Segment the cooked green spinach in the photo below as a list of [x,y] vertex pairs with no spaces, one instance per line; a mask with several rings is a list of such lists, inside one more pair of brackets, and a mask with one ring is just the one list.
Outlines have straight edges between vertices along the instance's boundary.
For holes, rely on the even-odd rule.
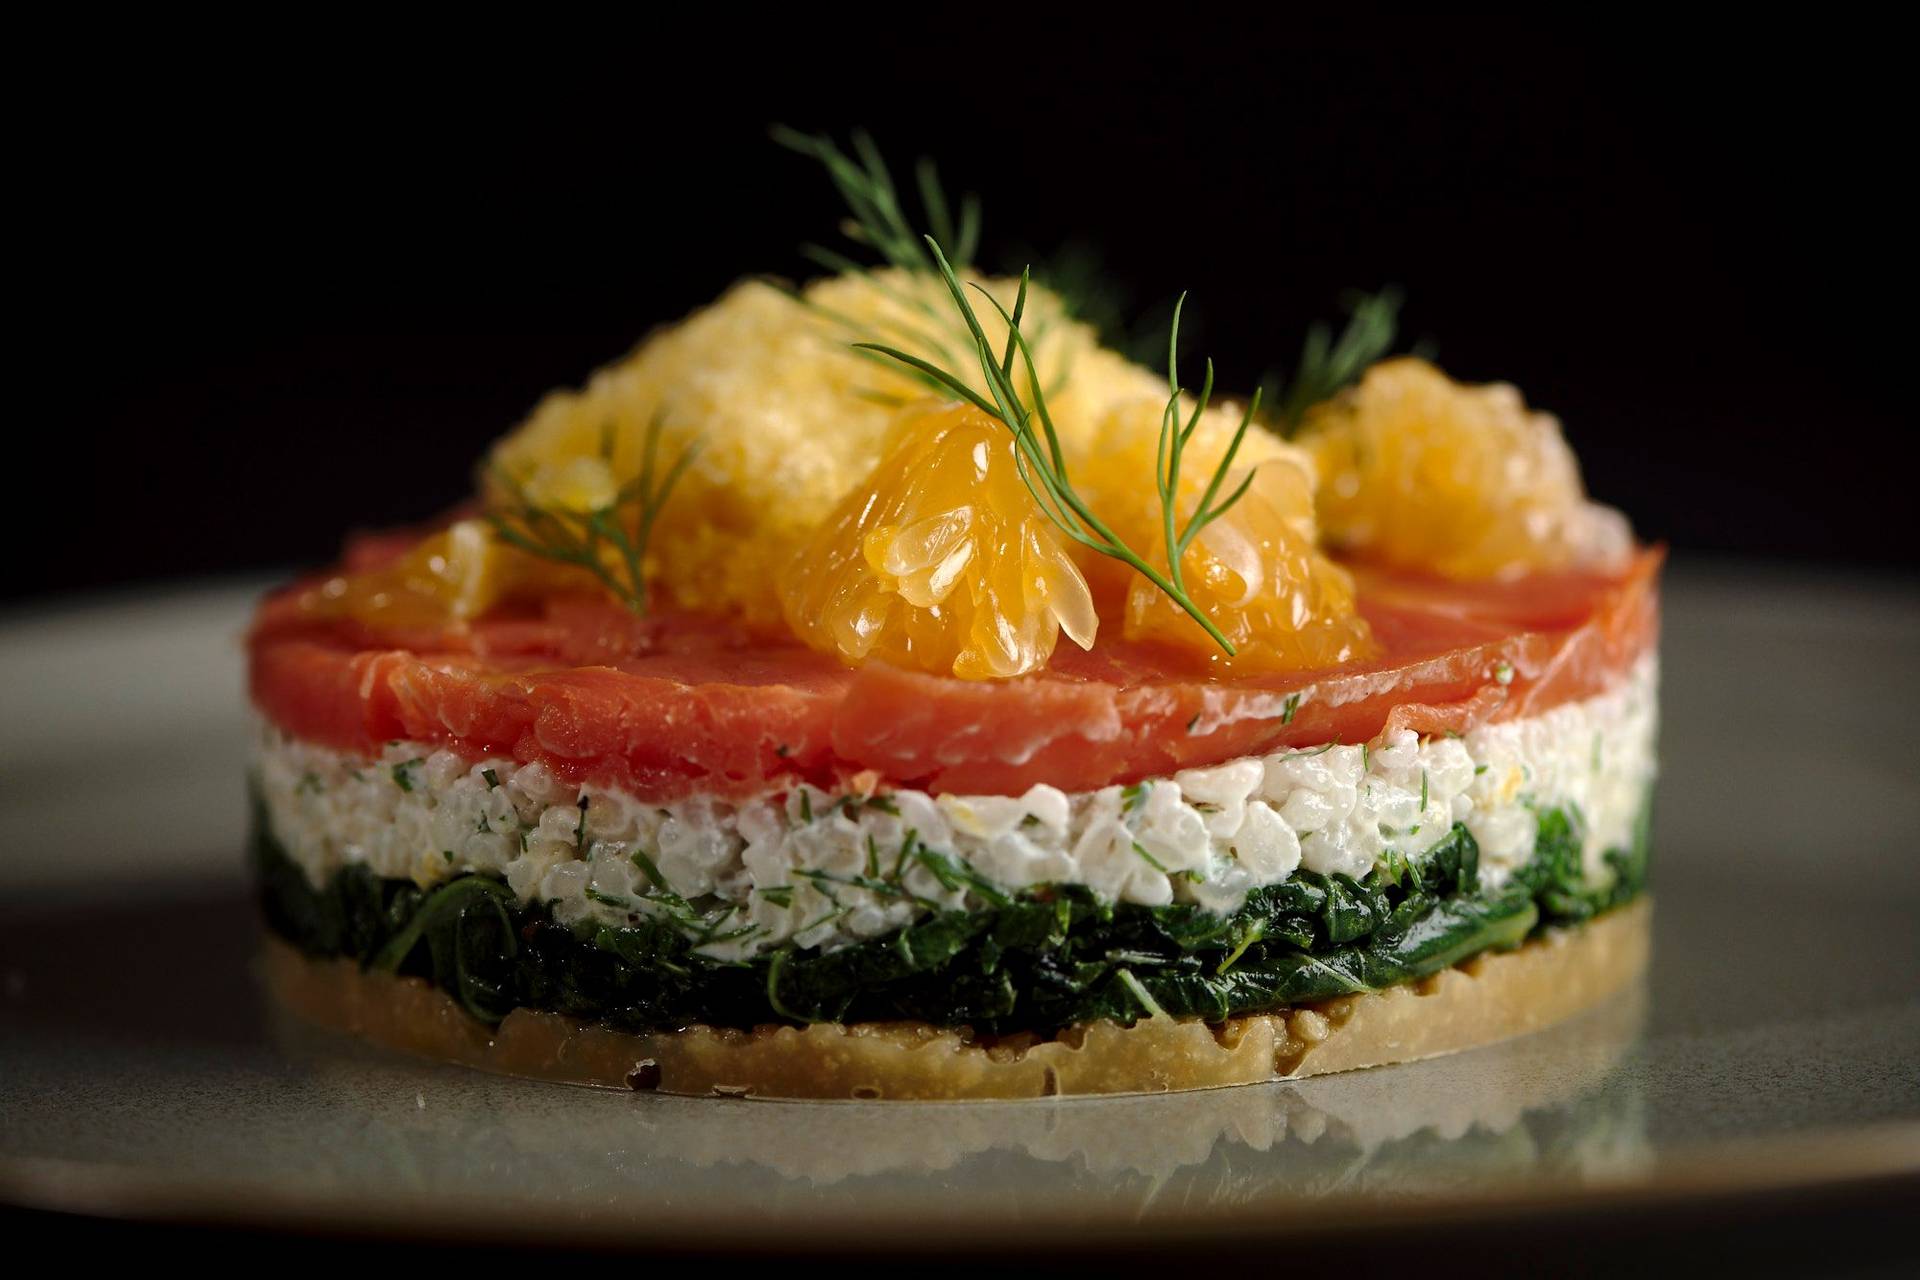
[[546,1009],[639,1030],[702,1024],[741,1027],[777,1022],[913,1019],[993,1033],[1042,1032],[1101,1019],[1127,1023],[1157,1013],[1211,1020],[1387,987],[1439,971],[1485,949],[1514,947],[1544,925],[1584,920],[1633,898],[1645,885],[1647,860],[1645,819],[1630,849],[1608,854],[1613,879],[1597,889],[1583,883],[1578,813],[1542,811],[1535,858],[1496,893],[1481,887],[1476,842],[1462,825],[1422,858],[1392,855],[1362,879],[1300,871],[1285,882],[1253,891],[1239,910],[1225,917],[1185,903],[1158,907],[1105,902],[1081,886],[1048,886],[992,897],[981,911],[934,910],[892,934],[830,951],[787,946],[742,963],[713,960],[671,919],[637,916],[628,925],[563,926],[543,908],[525,906],[496,878],[467,874],[427,891],[350,866],[317,889],[286,855],[256,812],[253,853],[265,915],[272,930],[312,955],[352,957],[371,970],[422,976],[448,992],[474,1017],[494,1023],[518,1005]]

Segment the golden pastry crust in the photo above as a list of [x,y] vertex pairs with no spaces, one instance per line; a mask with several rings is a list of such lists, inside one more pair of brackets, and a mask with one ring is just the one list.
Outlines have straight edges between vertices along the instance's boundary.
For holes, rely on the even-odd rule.
[[1029,1036],[981,1037],[919,1023],[824,1024],[739,1030],[695,1027],[675,1032],[629,1034],[553,1013],[519,1009],[490,1029],[424,980],[363,972],[351,959],[313,960],[271,938],[263,955],[264,977],[281,1002],[304,1018],[396,1049],[509,1074],[591,1085],[656,1089],[669,1093],[796,1099],[956,1100],[1163,1092],[1297,1078],[1446,1054],[1530,1032],[1596,1005],[1640,976],[1650,953],[1651,903],[1644,899],[1581,926],[1552,931],[1512,952],[1483,954],[1414,984],[1221,1023],[1148,1019],[1127,1027],[1106,1023],[1068,1029],[1049,1041]]

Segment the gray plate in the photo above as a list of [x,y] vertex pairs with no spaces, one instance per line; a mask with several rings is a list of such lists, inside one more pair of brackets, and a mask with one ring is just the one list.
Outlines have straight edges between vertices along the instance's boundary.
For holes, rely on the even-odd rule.
[[244,723],[237,640],[251,591],[217,590],[17,616],[0,627],[0,809],[10,835],[0,870],[0,1202],[124,1217],[389,1232],[445,1239],[671,1245],[780,1243],[841,1250],[902,1243],[1216,1240],[1303,1229],[1366,1232],[1386,1201],[1398,1218],[1473,1222],[1573,1206],[1791,1194],[1920,1174],[1920,860],[1910,833],[1920,813],[1912,727],[1920,708],[1920,600],[1910,580],[1842,581],[1682,563],[1668,588],[1662,782],[1656,827],[1656,962],[1649,986],[1550,1032],[1446,1059],[1304,1082],[1165,1097],[996,1104],[775,1104],[602,1092],[485,1076],[378,1052],[274,1017],[248,974],[256,936],[239,867]]

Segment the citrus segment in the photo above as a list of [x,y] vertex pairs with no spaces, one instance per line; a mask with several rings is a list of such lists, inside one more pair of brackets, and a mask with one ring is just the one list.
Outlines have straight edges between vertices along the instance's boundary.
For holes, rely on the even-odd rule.
[[[1316,549],[1311,458],[1262,429],[1249,428],[1215,497],[1222,501],[1252,476],[1246,494],[1198,533],[1181,560],[1185,591],[1236,648],[1230,656],[1175,600],[1143,576],[1111,558],[1082,558],[1105,612],[1122,617],[1126,639],[1158,642],[1184,651],[1224,673],[1283,670],[1336,665],[1372,651],[1366,622],[1357,614],[1351,578]],[[1165,400],[1140,401],[1112,410],[1103,423],[1098,447],[1075,472],[1093,494],[1093,508],[1138,552],[1164,573],[1168,565],[1163,507],[1153,481]],[[1220,405],[1203,412],[1184,449],[1175,515],[1179,529],[1193,516],[1242,419],[1234,406]]]
[[[929,387],[892,363],[853,350],[854,341],[880,341],[964,372],[972,346],[939,279],[883,269],[819,280],[794,297],[757,281],[738,285],[711,306],[648,338],[631,355],[597,373],[583,389],[550,394],[492,453],[489,472],[508,476],[531,495],[592,490],[589,464],[611,443],[610,481],[623,484],[640,472],[649,428],[659,423],[662,457],[674,457],[696,438],[701,451],[667,501],[652,532],[648,570],[661,599],[687,608],[738,614],[758,623],[776,622],[781,615],[780,586],[792,547],[806,538],[877,463],[901,406],[929,395]],[[1057,296],[1035,287],[1023,321],[1063,437],[1083,443],[1110,402],[1154,387],[1153,375],[1098,347],[1091,329],[1070,319]],[[976,280],[1008,306],[1014,301],[1014,281]],[[981,322],[995,343],[1005,335],[1002,320],[982,305]]]
[[592,583],[588,575],[537,560],[499,542],[484,519],[462,519],[419,541],[409,551],[378,565],[330,577],[301,595],[301,607],[312,616],[348,619],[375,627],[410,628],[465,622],[484,615],[509,596],[536,586],[552,590],[579,589]]
[[[1321,554],[1314,545],[1311,483],[1305,471],[1285,459],[1272,459],[1254,468],[1245,494],[1219,518],[1203,528],[1183,556],[1183,581],[1189,595],[1231,642],[1236,652],[1227,655],[1185,610],[1143,578],[1137,578],[1127,593],[1125,635],[1132,640],[1155,640],[1206,654],[1211,666],[1223,671],[1244,672],[1325,668],[1368,656],[1375,650],[1367,623],[1357,612],[1352,576]],[[1155,564],[1167,563],[1163,549]]]
[[795,558],[781,589],[787,623],[801,640],[852,665],[876,659],[904,667],[977,679],[1012,677],[1044,667],[1062,630],[1083,647],[1091,644],[1098,624],[1085,580],[1021,477],[1010,432],[974,408],[908,410],[896,430],[892,446],[866,482],[847,495]]

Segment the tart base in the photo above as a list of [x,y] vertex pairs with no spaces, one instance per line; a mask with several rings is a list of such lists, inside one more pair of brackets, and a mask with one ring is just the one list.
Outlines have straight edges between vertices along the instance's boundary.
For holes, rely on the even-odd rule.
[[1602,1002],[1644,972],[1651,948],[1651,902],[1644,898],[1579,926],[1551,931],[1511,952],[1484,954],[1406,986],[1213,1024],[1165,1019],[1070,1028],[1048,1041],[1025,1035],[983,1038],[922,1023],[821,1024],[736,1030],[695,1026],[677,1032],[627,1033],[553,1013],[519,1008],[491,1029],[424,980],[364,972],[350,959],[311,959],[277,938],[266,940],[262,973],[278,1001],[306,1020],[396,1049],[495,1072],[579,1084],[688,1094],[790,1099],[974,1100],[1179,1091],[1304,1077],[1441,1055],[1535,1031]]

